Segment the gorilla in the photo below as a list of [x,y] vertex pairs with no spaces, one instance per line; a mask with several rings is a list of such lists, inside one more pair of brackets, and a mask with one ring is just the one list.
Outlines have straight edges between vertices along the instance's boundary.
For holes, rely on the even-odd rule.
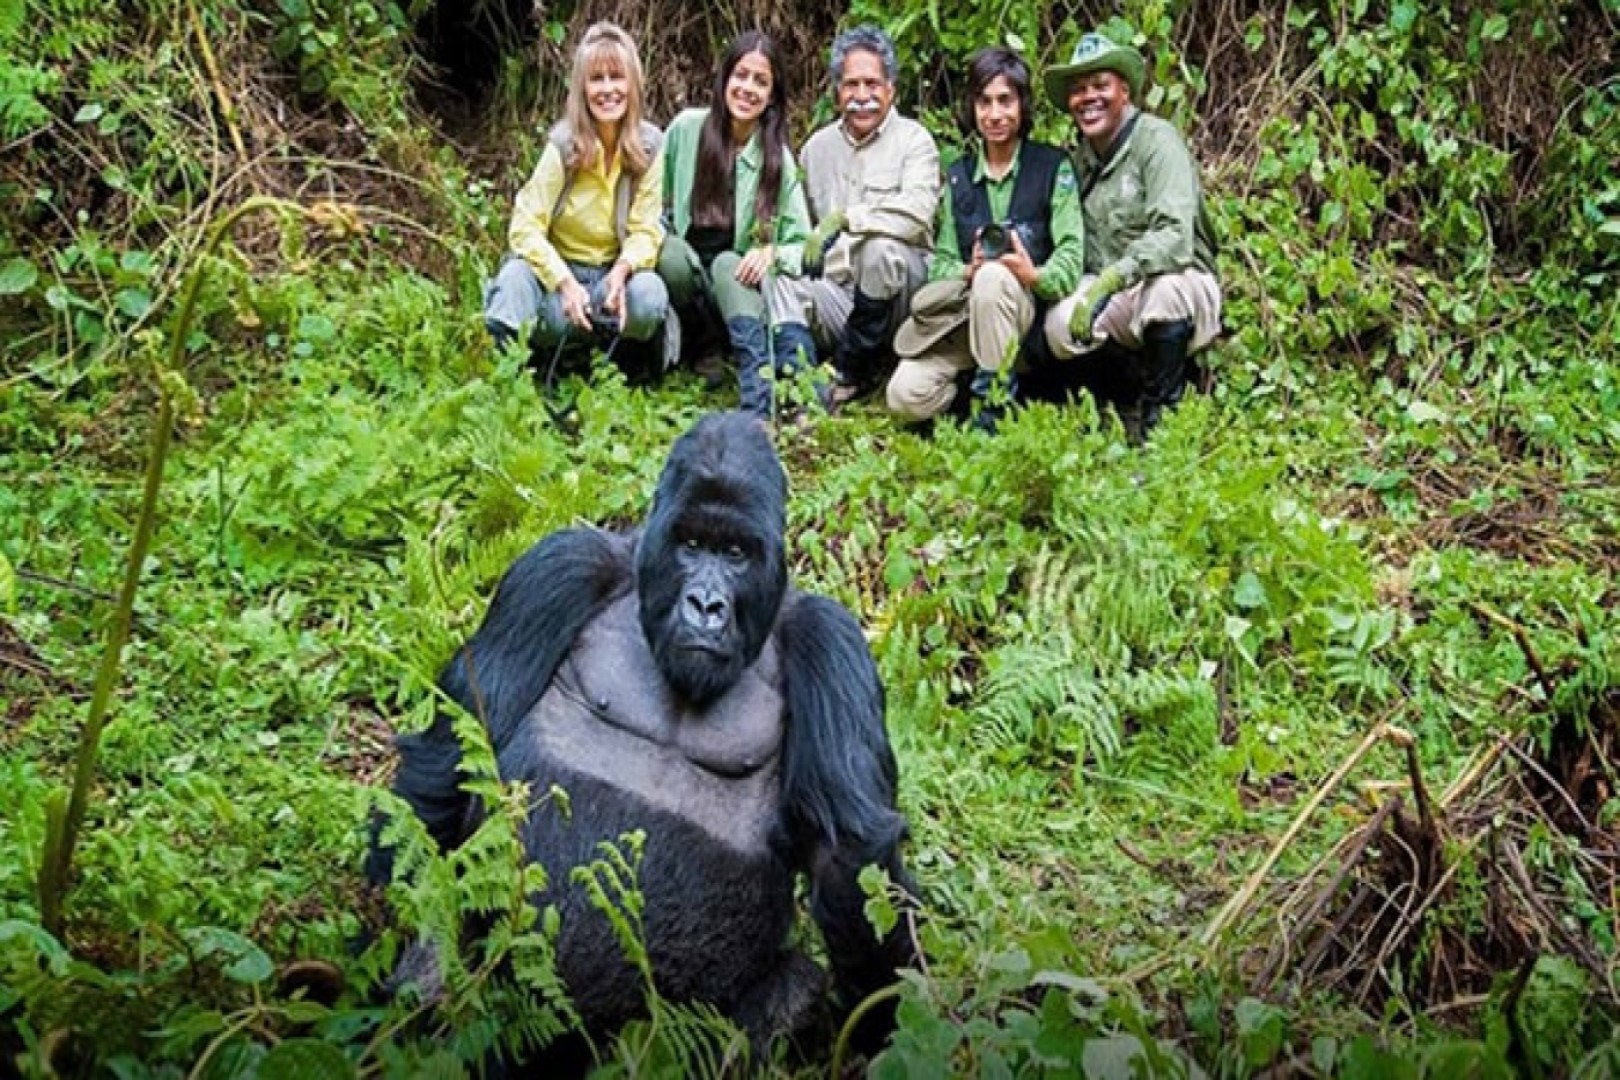
[[[707,1003],[731,1017],[761,1049],[777,1034],[804,1037],[836,1009],[849,1009],[919,958],[905,919],[880,941],[867,919],[857,875],[867,864],[884,868],[912,908],[915,891],[898,850],[908,828],[896,806],[897,768],[886,730],[883,687],[856,619],[836,602],[789,587],[784,546],[786,479],[765,429],[746,413],[707,415],[674,443],[642,529],[628,534],[583,527],[553,532],[507,570],[480,628],[442,670],[440,688],[486,725],[503,781],[526,780],[536,799],[522,836],[528,857],[544,866],[550,887],[533,902],[560,910],[557,967],[589,1032],[606,1035],[645,1011],[644,986],[605,919],[571,879],[571,871],[600,857],[599,844],[640,828],[647,838],[639,873],[645,936],[658,992],[668,1000]],[[444,851],[467,839],[482,809],[457,783],[461,749],[446,715],[425,732],[400,738],[396,789]],[[808,877],[810,910],[824,940],[832,975],[788,945],[799,873]],[[386,884],[392,859],[373,843],[372,878]],[[869,1050],[885,1033],[881,1012],[857,1034]],[[568,815],[544,797],[554,783],[570,793]]]

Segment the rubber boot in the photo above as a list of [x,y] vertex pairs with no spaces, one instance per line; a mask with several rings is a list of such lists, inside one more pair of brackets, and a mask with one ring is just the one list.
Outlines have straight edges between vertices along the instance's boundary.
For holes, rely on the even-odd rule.
[[757,317],[739,316],[728,319],[726,324],[733,357],[738,373],[739,395],[739,407],[764,419],[771,418],[773,401],[773,386],[770,376],[771,364],[767,349],[767,333],[763,322]]
[[976,407],[971,423],[973,429],[992,435],[996,433],[999,424],[1017,391],[1017,376],[1010,372],[1003,383],[997,373],[979,367],[974,371],[970,388],[970,393]]
[[[808,327],[802,323],[779,323],[772,330],[772,361],[780,383],[794,379],[800,371],[816,372],[818,360],[816,343]],[[824,381],[818,377],[815,381],[814,390],[817,400],[825,402],[828,392]],[[804,418],[804,410],[795,404],[786,420],[796,422]]]
[[1188,379],[1188,349],[1193,333],[1192,320],[1180,320],[1174,322],[1152,323],[1144,327],[1141,361],[1141,438],[1145,439],[1161,420],[1164,412],[1179,403],[1185,391]]
[[872,298],[856,288],[844,334],[833,358],[837,381],[828,400],[829,413],[846,402],[868,395],[886,375],[890,360],[890,333],[894,304],[889,298]]

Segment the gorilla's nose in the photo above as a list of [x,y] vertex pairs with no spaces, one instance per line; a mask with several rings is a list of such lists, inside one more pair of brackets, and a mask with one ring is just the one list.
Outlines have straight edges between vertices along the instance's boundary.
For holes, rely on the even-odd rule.
[[717,591],[709,589],[693,589],[686,593],[682,610],[683,617],[690,626],[708,632],[718,631],[726,625],[729,619],[729,604],[727,598]]

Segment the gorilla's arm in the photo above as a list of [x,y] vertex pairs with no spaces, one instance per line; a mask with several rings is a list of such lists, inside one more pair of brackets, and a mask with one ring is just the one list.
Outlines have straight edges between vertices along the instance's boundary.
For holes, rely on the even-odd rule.
[[795,853],[812,878],[812,914],[823,933],[839,991],[848,1007],[894,980],[896,969],[917,964],[915,946],[904,919],[881,943],[866,918],[858,874],[867,863],[879,865],[913,898],[918,894],[901,860],[899,846],[906,833],[906,822],[896,806],[897,768],[884,723],[884,694],[875,665],[858,624],[845,609],[829,599],[801,594],[790,599],[779,628],[788,716],[784,760],[784,817]]
[[[483,721],[498,754],[536,703],[585,624],[608,602],[630,587],[630,541],[622,536],[592,528],[562,530],[543,539],[515,562],[501,580],[481,627],[443,669],[438,683],[446,695]],[[441,712],[427,731],[398,738],[401,760],[394,791],[413,807],[443,851],[460,843],[477,821],[476,809],[461,788],[458,772],[462,752],[448,716]]]

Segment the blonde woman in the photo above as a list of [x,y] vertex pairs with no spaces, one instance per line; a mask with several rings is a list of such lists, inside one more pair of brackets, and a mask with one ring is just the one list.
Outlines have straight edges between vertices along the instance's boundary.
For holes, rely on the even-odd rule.
[[531,346],[542,351],[574,340],[608,350],[631,375],[663,366],[663,328],[668,302],[666,287],[654,271],[663,237],[660,223],[662,175],[661,132],[643,119],[643,73],[636,45],[626,32],[610,22],[597,22],[586,31],[575,53],[565,116],[554,126],[535,172],[519,192],[509,232],[511,252],[485,294],[485,324],[499,347],[514,339],[523,327],[532,325]]

